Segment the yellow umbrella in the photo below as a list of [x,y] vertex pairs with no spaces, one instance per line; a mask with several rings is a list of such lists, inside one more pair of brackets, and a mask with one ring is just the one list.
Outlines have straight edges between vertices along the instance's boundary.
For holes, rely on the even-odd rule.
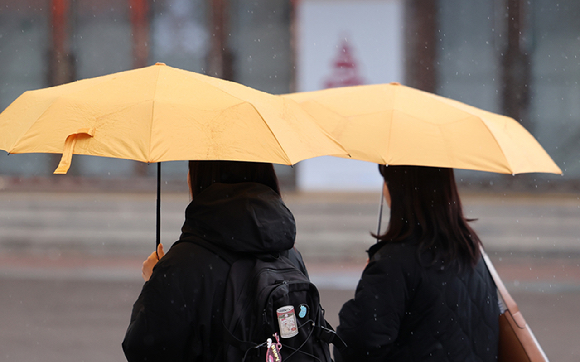
[[160,162],[180,160],[226,160],[294,164],[304,159],[329,154],[346,155],[345,150],[317,124],[311,116],[292,100],[269,94],[235,83],[167,66],[161,62],[153,66],[78,81],[59,86],[26,92],[16,99],[0,116],[0,149],[12,153],[54,153],[63,155],[55,174],[65,174],[70,166],[73,153],[135,160],[150,163],[158,163],[157,176],[157,245],[160,240]]
[[346,154],[343,148],[314,122],[312,118],[293,101],[235,83],[167,66],[161,62],[153,66],[78,81],[59,86],[26,92],[14,101],[0,116],[0,148],[10,153],[49,153],[64,154],[56,173],[67,173],[73,153],[135,160],[149,163],[180,160],[228,160],[294,164],[304,159],[329,154]]
[[380,164],[429,166],[467,169],[510,174],[536,172],[562,174],[560,169],[531,134],[512,118],[492,113],[446,98],[395,83],[326,89],[318,91],[288,94],[285,98],[297,101],[318,121],[320,125],[345,147],[352,158]]

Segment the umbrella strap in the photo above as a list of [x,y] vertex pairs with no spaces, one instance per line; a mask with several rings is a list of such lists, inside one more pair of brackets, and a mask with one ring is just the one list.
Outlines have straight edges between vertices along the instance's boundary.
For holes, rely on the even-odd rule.
[[64,144],[62,157],[59,164],[57,168],[54,172],[54,174],[66,174],[70,167],[72,161],[72,157],[75,145],[78,138],[82,136],[87,136],[92,137],[94,134],[94,128],[82,128],[67,137]]

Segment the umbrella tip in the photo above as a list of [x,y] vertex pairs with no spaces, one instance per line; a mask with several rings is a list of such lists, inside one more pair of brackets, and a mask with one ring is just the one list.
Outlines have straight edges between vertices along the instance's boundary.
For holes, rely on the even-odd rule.
[[162,62],[156,62],[155,65],[158,65],[165,66],[166,64]]

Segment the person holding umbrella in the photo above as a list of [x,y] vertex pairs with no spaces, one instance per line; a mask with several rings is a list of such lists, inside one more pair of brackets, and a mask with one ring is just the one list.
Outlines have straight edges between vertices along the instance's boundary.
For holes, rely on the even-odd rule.
[[264,254],[268,253],[286,255],[294,265],[307,276],[307,272],[301,256],[294,247],[295,235],[294,217],[282,200],[273,165],[269,163],[237,162],[232,161],[189,161],[189,173],[188,178],[192,200],[185,212],[185,220],[180,238],[165,255],[161,246],[143,263],[143,277],[146,282],[133,308],[129,325],[122,346],[128,361],[218,361],[224,349],[224,342],[221,336],[224,289],[230,266],[223,258],[193,240],[200,239],[235,253]]
[[464,216],[452,168],[413,166],[378,166],[384,181],[384,195],[390,210],[389,224],[386,233],[377,236],[378,242],[368,250],[369,260],[356,289],[355,297],[344,304],[339,314],[338,334],[349,347],[335,351],[336,361],[496,361],[498,353],[498,318],[499,312],[497,290],[480,253],[481,241]]

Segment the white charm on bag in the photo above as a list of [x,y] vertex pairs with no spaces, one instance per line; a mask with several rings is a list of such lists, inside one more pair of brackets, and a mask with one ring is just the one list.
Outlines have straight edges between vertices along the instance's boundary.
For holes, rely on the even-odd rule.
[[298,333],[298,328],[295,313],[294,307],[291,305],[280,308],[276,310],[277,314],[280,331],[280,338],[290,338],[296,336]]

